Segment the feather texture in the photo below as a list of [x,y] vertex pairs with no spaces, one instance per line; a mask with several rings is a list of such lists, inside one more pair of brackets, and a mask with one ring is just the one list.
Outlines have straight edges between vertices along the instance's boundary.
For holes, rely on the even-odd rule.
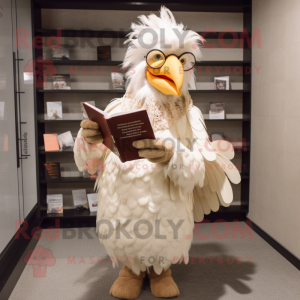
[[[174,138],[178,143],[177,148],[167,166],[153,164],[144,159],[122,163],[117,156],[110,152],[102,145],[90,145],[82,138],[80,130],[76,139],[74,149],[74,156],[77,167],[81,172],[90,158],[103,159],[104,168],[99,174],[96,185],[98,191],[97,232],[101,241],[105,247],[115,266],[120,262],[131,268],[134,273],[138,274],[152,265],[157,275],[168,268],[172,263],[181,262],[188,263],[188,253],[192,240],[194,221],[202,221],[204,216],[219,209],[219,205],[229,206],[233,199],[232,189],[227,177],[234,183],[238,183],[240,179],[238,171],[230,166],[234,153],[232,145],[225,141],[220,143],[222,147],[218,148],[219,144],[215,142],[210,143],[203,116],[198,107],[193,108],[168,129],[155,132],[156,138]],[[153,14],[139,17],[139,22],[131,25],[132,30],[126,42],[128,46],[123,66],[134,67],[134,72],[130,69],[127,76],[134,91],[133,95],[142,97],[151,93],[159,103],[164,103],[165,96],[148,83],[145,76],[146,68],[144,57],[150,49],[140,46],[140,38],[145,29],[152,29],[157,35],[157,39],[150,34],[145,33],[143,41],[147,44],[152,43],[153,48],[160,49],[167,55],[173,53],[179,55],[185,52],[192,52],[199,62],[201,56],[200,45],[203,40],[195,31],[187,31],[182,48],[178,44],[178,37],[175,33],[174,28],[181,34],[185,32],[183,24],[178,24],[170,11],[163,6],[159,17]],[[195,79],[195,74],[191,72],[185,72],[182,88],[182,94],[188,93],[188,87]],[[107,106],[106,111],[110,113],[120,112],[122,99],[116,99]],[[171,49],[162,47],[160,34],[162,27],[167,32],[165,43],[171,45]],[[175,234],[173,227],[179,224],[178,229]],[[220,168],[224,165],[225,169]]]
[[232,145],[226,141],[217,141],[210,143],[208,140],[208,136],[203,116],[199,108],[193,107],[188,115],[188,119],[193,132],[193,137],[197,140],[196,145],[200,148],[196,148],[195,151],[199,150],[204,157],[204,165],[205,173],[204,184],[195,187],[193,195],[194,195],[194,199],[193,208],[195,221],[200,221],[204,218],[204,214],[208,214],[212,211],[217,211],[220,205],[227,207],[229,206],[233,199],[233,194],[231,186],[226,176],[227,175],[231,182],[235,184],[240,183],[241,178],[238,170],[230,161],[234,156],[234,150]]
[[[182,257],[187,257],[191,242],[186,236],[192,235],[194,221],[202,221],[204,216],[218,210],[220,205],[229,206],[233,199],[232,189],[224,171],[233,183],[238,183],[240,178],[238,170],[230,167],[231,152],[219,152],[216,143],[207,143],[209,149],[201,152],[198,147],[200,145],[204,146],[208,138],[202,114],[198,108],[193,107],[188,115],[182,118],[168,130],[155,132],[156,137],[170,137],[182,141],[179,148],[185,150],[181,152],[176,152],[166,167],[155,168],[152,163],[144,159],[136,161],[121,163],[118,157],[110,153],[105,160],[106,167],[104,171],[100,173],[97,185],[98,191],[98,205],[97,222],[108,219],[112,225],[113,234],[109,237],[109,227],[103,223],[97,230],[101,236],[101,241],[114,261],[113,265],[118,265],[119,257],[123,257],[120,262],[126,264],[137,274],[152,264],[157,272],[161,272],[176,261],[187,261]],[[74,151],[76,163],[79,169],[83,167],[86,160],[92,157],[102,158],[104,154],[103,149],[95,152],[89,152],[90,148],[87,144],[78,145],[81,136],[79,131],[74,150],[78,146],[80,151]],[[158,221],[160,235],[166,235],[166,239],[156,239],[155,230],[147,239],[139,238],[149,232],[148,225],[155,227]],[[126,224],[127,220],[132,220],[126,228],[132,238],[128,239],[124,236],[118,239],[116,233]],[[178,237],[174,239],[171,221],[176,224],[183,219],[183,223],[178,232]],[[116,100],[109,105],[107,109],[111,112],[118,112],[121,100]],[[197,138],[196,148],[192,148],[185,138],[191,139]],[[165,258],[162,264],[158,262],[161,256]],[[138,226],[135,225],[141,220],[146,221]],[[127,262],[129,256],[131,263]]]

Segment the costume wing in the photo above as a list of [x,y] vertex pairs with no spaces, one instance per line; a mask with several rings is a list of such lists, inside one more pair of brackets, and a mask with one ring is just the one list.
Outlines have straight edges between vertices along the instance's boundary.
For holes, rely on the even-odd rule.
[[240,183],[241,179],[240,173],[233,163],[230,161],[234,156],[234,149],[231,143],[224,140],[210,142],[207,132],[203,116],[201,112],[197,107],[193,106],[187,116],[193,132],[193,138],[196,140],[193,151],[197,151],[201,152],[204,158],[204,165],[201,167],[205,168],[205,174],[203,186],[196,185],[193,191],[194,200],[193,207],[194,221],[198,222],[204,219],[204,215],[210,214],[212,210],[214,212],[218,211],[220,204],[225,207],[229,207],[233,199],[233,191],[229,179],[232,183],[236,184]]

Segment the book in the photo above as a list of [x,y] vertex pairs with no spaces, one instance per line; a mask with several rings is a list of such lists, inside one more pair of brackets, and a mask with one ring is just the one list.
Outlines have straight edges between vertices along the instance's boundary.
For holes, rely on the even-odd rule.
[[109,46],[98,46],[97,49],[97,55],[98,61],[111,61],[111,47]]
[[90,193],[92,194],[87,194],[88,202],[90,211],[93,212],[97,212],[98,206],[98,201],[97,199],[98,193]]
[[80,189],[76,190],[72,190],[72,191],[74,206],[76,209],[80,209],[84,208],[86,209],[88,208],[88,204],[87,199],[86,189]]
[[225,119],[225,115],[224,104],[223,102],[210,102],[209,119]]
[[69,45],[60,45],[60,47],[55,47],[53,44],[52,51],[52,60],[69,60]]
[[55,194],[51,195],[47,195],[47,213],[63,213],[63,195],[61,194]]
[[82,103],[89,118],[89,119],[97,123],[104,139],[103,144],[119,157],[122,162],[130,161],[140,159],[138,151],[132,144],[135,141],[145,139],[155,139],[155,137],[149,118],[147,111],[143,109],[132,111],[109,114],[87,103]]
[[62,102],[47,102],[47,119],[52,120],[61,120],[63,118],[62,111]]
[[124,76],[122,73],[112,72],[111,75],[112,80],[112,84],[113,90],[123,90],[125,89],[125,85]]
[[[81,109],[83,113],[83,120],[86,119],[88,119],[88,117],[85,111],[83,104],[85,102],[81,102]],[[88,103],[94,106],[95,106],[95,101],[86,101],[86,103]]]
[[61,178],[60,165],[60,163],[58,162],[52,162],[48,163],[44,163],[45,171],[45,178],[48,179],[52,179]]
[[57,138],[59,145],[61,151],[73,149],[74,145],[74,140],[72,135],[70,131],[67,131],[67,132],[57,135]]
[[229,76],[223,76],[219,77],[214,77],[214,82],[217,90],[229,90]]
[[45,151],[59,151],[60,149],[57,137],[57,134],[43,134],[45,149]]
[[68,74],[61,74],[59,75],[53,75],[53,89],[71,89],[70,80],[70,75]]
[[211,139],[212,141],[223,140],[225,139],[225,137],[224,133],[220,132],[215,132],[217,133],[212,133],[211,135]]

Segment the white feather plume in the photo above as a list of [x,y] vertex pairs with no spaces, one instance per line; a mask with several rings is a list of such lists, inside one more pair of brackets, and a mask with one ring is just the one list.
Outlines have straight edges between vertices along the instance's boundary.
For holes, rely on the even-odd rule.
[[[179,56],[185,52],[192,52],[199,62],[202,56],[201,51],[201,46],[205,40],[197,32],[190,30],[186,30],[185,26],[181,23],[177,23],[171,11],[162,5],[160,12],[160,17],[152,13],[148,16],[142,15],[138,17],[139,22],[131,24],[132,32],[128,33],[128,38],[125,42],[128,47],[122,67],[128,68],[126,75],[127,80],[134,83],[131,87],[136,95],[143,97],[151,93],[158,99],[163,100],[166,96],[149,84],[146,78],[146,64],[145,57],[150,50],[157,49],[163,51],[165,55],[174,54]],[[182,88],[183,96],[187,93],[189,85],[193,86],[195,82],[195,69],[185,72],[184,80]]]

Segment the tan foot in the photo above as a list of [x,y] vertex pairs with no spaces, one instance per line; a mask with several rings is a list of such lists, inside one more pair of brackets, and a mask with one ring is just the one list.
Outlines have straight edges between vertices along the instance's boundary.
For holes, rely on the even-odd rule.
[[153,267],[151,267],[148,274],[147,274],[150,281],[150,285],[152,294],[157,297],[165,298],[169,298],[177,296],[181,295],[180,294],[180,292],[178,288],[171,275],[171,270],[169,269],[165,271],[164,271],[159,275],[158,275],[154,272]]
[[143,280],[145,276],[145,272],[141,272],[139,276],[138,276],[131,271],[127,266],[123,266],[119,273],[119,277],[116,280],[112,286],[110,290],[110,295],[111,295],[117,298],[124,299],[136,299],[139,295],[143,284]]

